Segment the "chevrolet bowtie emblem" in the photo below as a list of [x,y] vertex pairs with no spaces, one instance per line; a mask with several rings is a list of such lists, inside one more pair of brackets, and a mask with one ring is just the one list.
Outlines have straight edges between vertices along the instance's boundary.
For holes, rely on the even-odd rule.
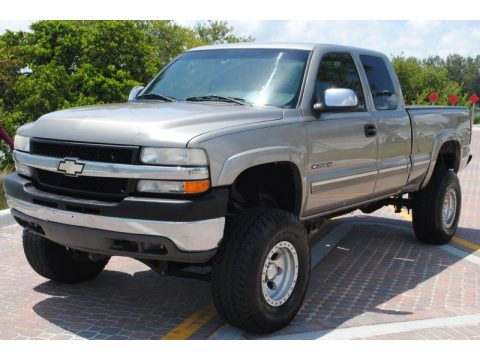
[[83,171],[85,164],[77,162],[77,160],[75,159],[65,159],[61,161],[60,161],[58,165],[58,171],[65,173],[68,176],[72,176],[76,177],[83,172]]

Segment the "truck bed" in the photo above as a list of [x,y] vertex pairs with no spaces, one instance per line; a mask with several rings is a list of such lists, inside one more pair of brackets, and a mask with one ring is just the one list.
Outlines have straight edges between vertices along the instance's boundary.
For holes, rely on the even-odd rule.
[[[410,117],[412,128],[412,152],[411,156],[414,170],[417,164],[436,159],[437,146],[445,141],[454,140],[458,140],[461,148],[461,157],[458,171],[465,166],[466,166],[470,152],[471,132],[471,116],[467,107],[453,106],[420,106],[406,106],[405,109]],[[455,129],[453,134],[448,129]],[[430,174],[432,169],[430,167]]]

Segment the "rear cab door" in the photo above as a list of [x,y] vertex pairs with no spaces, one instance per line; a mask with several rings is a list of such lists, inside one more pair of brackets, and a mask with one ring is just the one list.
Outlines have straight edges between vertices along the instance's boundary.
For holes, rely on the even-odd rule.
[[411,167],[410,159],[412,143],[412,135],[410,119],[408,113],[404,110],[403,98],[397,77],[388,59],[382,54],[370,52],[360,53],[359,58],[369,88],[368,97],[371,97],[372,107],[371,115],[377,127],[377,145],[378,153],[377,158],[378,178],[374,190],[374,198],[396,193],[406,185]]

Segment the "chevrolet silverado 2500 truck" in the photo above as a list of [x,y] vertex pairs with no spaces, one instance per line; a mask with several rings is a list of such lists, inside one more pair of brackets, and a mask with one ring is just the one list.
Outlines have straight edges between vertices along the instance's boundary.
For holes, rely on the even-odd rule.
[[208,46],[189,50],[172,61],[144,88],[134,87],[127,103],[81,107],[49,113],[17,130],[14,155],[17,173],[6,177],[5,189],[13,217],[24,228],[23,244],[26,257],[35,272],[56,282],[73,283],[89,280],[101,272],[112,255],[136,258],[162,274],[176,274],[195,265],[211,270],[212,295],[219,314],[232,325],[258,333],[271,332],[286,325],[301,307],[307,288],[310,266],[310,250],[307,234],[319,220],[358,209],[369,213],[386,205],[412,210],[414,232],[420,241],[433,244],[446,244],[456,231],[460,213],[461,194],[457,173],[470,162],[471,121],[467,107],[405,107],[397,77],[387,57],[377,52],[344,46],[309,44],[252,44]]

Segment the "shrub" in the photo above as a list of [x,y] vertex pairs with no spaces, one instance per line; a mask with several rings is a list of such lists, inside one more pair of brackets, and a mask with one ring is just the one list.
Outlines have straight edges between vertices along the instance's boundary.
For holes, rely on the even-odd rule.
[[0,170],[0,210],[2,209],[6,209],[8,206],[4,195],[3,182],[4,177],[13,171],[13,169],[9,167]]
[[480,124],[480,114],[475,114],[474,124]]

